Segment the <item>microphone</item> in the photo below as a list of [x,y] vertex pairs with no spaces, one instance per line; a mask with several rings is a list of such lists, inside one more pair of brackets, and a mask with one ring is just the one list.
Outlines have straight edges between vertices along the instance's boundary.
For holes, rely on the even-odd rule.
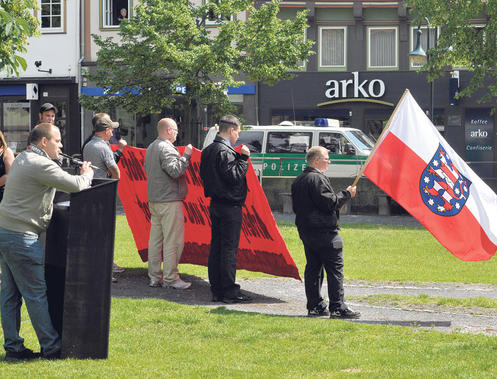
[[[65,158],[69,159],[69,161],[71,164],[76,166],[79,167],[83,165],[83,161],[80,160],[76,158],[70,156],[61,152],[58,153]],[[96,170],[100,169],[96,166],[90,164],[90,167],[95,170]]]

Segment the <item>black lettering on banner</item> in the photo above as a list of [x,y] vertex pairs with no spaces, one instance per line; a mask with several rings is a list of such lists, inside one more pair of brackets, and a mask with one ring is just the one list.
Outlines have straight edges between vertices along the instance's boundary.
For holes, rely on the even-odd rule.
[[242,224],[242,230],[247,238],[250,236],[264,239],[274,241],[265,224],[258,214],[257,210],[252,206],[250,208],[246,206],[246,212],[243,213]]
[[151,219],[151,214],[149,208],[148,202],[144,202],[140,200],[140,198],[136,195],[135,194],[136,202],[137,204],[142,211],[147,221],[150,223]]
[[194,185],[200,187],[204,186],[200,177],[200,162],[190,162],[190,164],[185,174],[186,182],[187,180],[188,185]]
[[146,176],[143,164],[145,159],[139,159],[138,154],[130,155],[124,154],[121,158],[120,162],[128,174],[132,181],[142,181],[146,180]]
[[189,222],[194,224],[201,225],[211,225],[210,219],[209,208],[204,202],[202,198],[198,198],[198,202],[184,202],[185,209],[186,213],[186,217],[188,218]]

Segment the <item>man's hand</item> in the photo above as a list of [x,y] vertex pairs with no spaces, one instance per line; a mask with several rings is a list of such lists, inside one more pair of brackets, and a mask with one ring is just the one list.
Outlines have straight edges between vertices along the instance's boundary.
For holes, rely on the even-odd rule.
[[118,151],[119,149],[122,153],[124,149],[127,144],[126,140],[125,140],[121,138],[118,142]]
[[183,153],[190,155],[191,157],[193,147],[192,146],[191,144],[188,144],[185,149],[185,152]]
[[93,173],[93,169],[90,167],[91,163],[92,162],[84,161],[80,167],[80,174]]
[[348,188],[347,186],[347,191],[351,194],[351,198],[354,198],[356,194],[356,186],[349,186]]
[[241,154],[245,155],[250,156],[250,152],[249,148],[245,145],[242,145],[241,150]]

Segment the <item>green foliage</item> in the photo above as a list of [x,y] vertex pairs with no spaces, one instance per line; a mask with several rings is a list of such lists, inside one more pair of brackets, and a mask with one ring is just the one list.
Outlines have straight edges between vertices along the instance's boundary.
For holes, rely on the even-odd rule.
[[[305,12],[300,12],[294,21],[284,21],[277,18],[278,1],[267,3],[259,9],[254,8],[251,0],[211,0],[196,8],[187,0],[142,0],[135,8],[134,16],[120,23],[119,39],[93,37],[99,49],[97,56],[97,73],[89,76],[110,95],[99,97],[82,96],[81,102],[84,107],[92,110],[107,109],[119,105],[134,113],[159,113],[166,107],[170,106],[180,94],[176,89],[180,87],[186,87],[186,103],[191,107],[194,103],[215,104],[220,107],[230,105],[225,93],[228,86],[239,86],[245,82],[237,79],[242,73],[251,79],[272,83],[291,76],[290,71],[298,68],[297,64],[310,54],[312,41],[303,41],[306,27]],[[209,18],[216,19],[218,23],[216,28],[207,26]],[[245,21],[239,20],[236,16],[245,12],[251,16]],[[119,91],[123,96],[111,96]]]
[[[447,66],[456,68],[461,66],[473,72],[472,80],[462,91],[460,96],[468,96],[472,94],[479,88],[483,86],[483,81],[486,77],[490,83],[486,89],[483,101],[488,101],[493,97],[497,96],[497,72],[495,68],[497,61],[497,1],[491,0],[409,0],[405,3],[412,6],[410,13],[414,18],[412,25],[425,22],[425,16],[429,20],[432,26],[440,27],[440,33],[438,37],[436,48],[430,50],[430,62],[422,69],[428,71],[430,80],[437,78],[446,70]],[[474,25],[480,26],[475,29]]]
[[18,55],[18,53],[25,53],[28,38],[39,34],[37,27],[39,21],[33,16],[32,12],[37,6],[35,0],[18,0],[12,1],[4,0],[0,0],[0,70],[4,71],[9,75],[15,73],[18,77],[21,70],[25,70],[27,66],[25,59]]

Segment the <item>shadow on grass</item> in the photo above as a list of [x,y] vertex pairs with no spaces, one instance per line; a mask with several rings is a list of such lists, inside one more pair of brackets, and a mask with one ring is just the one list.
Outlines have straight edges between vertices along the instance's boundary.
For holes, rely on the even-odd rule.
[[[196,276],[191,275],[181,274],[182,279],[192,283],[191,288],[184,290],[179,290],[171,288],[153,288],[148,286],[149,280],[146,268],[128,268],[125,272],[115,275],[119,282],[112,284],[112,297],[121,297],[141,299],[142,298],[154,298],[161,299],[187,305],[207,305],[214,306],[224,304],[217,302],[212,302],[212,297],[208,281]],[[284,303],[281,299],[265,296],[261,294],[244,290],[243,292],[252,297],[254,301],[250,304],[267,304]]]

